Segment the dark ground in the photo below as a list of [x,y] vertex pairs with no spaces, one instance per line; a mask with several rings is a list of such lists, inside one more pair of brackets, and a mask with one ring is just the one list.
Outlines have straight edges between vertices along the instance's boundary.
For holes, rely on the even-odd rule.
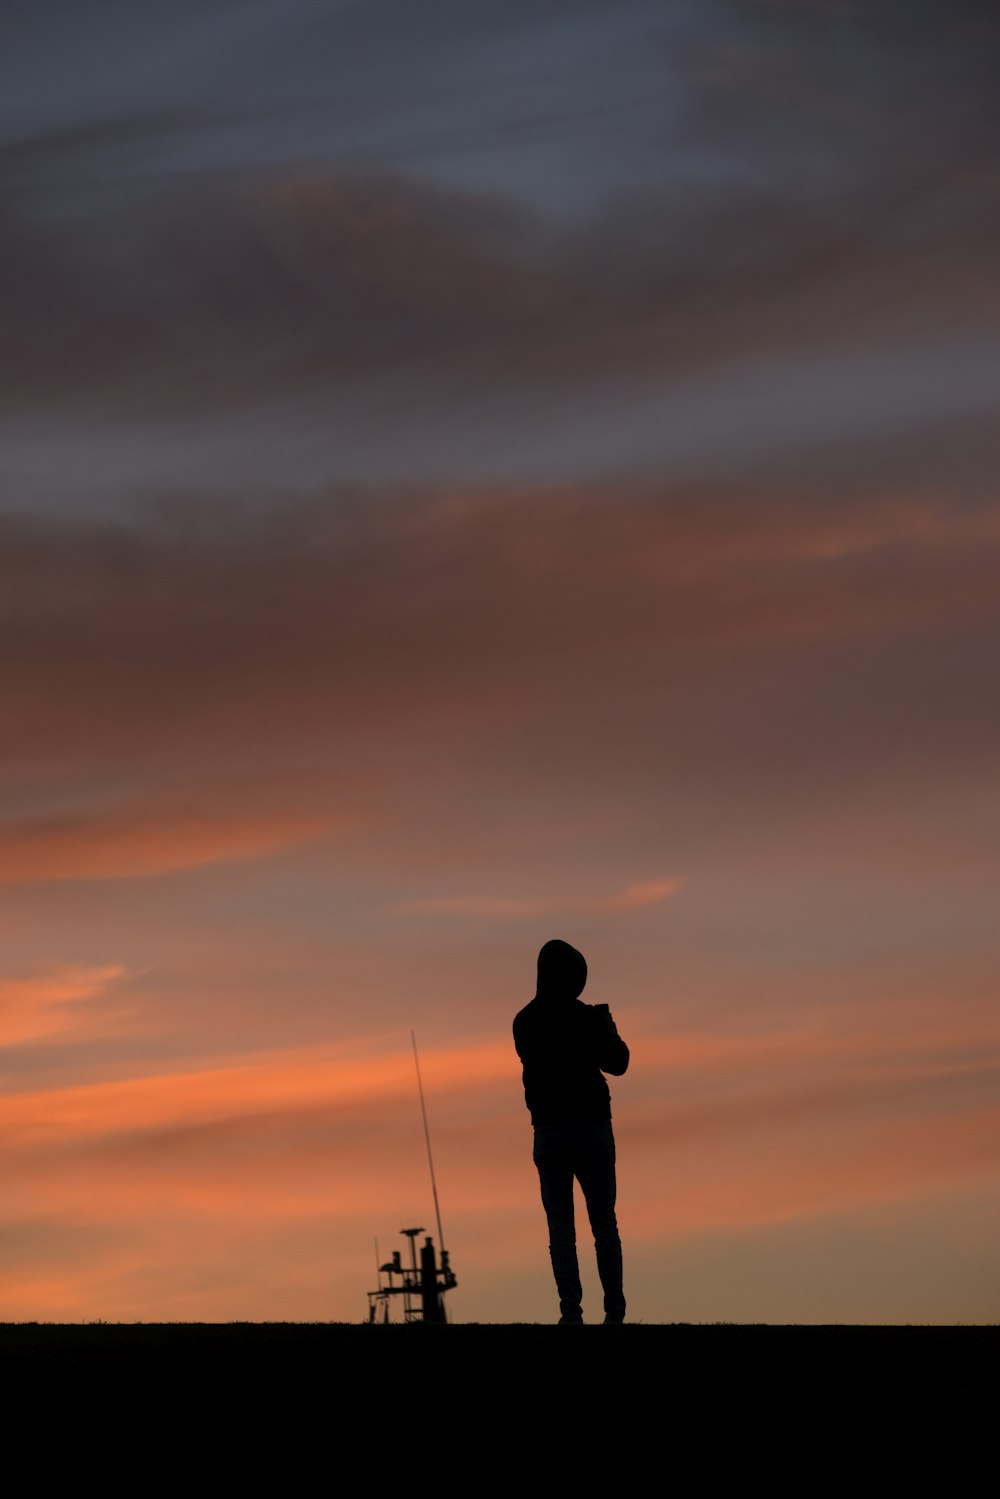
[[905,1479],[954,1495],[980,1488],[962,1473],[995,1428],[1000,1327],[902,1327],[687,1325],[564,1328],[532,1325],[389,1326],[237,1323],[233,1324],[0,1324],[0,1365],[5,1376],[8,1445],[42,1452],[45,1472],[93,1470],[103,1491],[144,1493],[181,1479],[187,1492],[246,1487],[295,1495],[323,1486],[380,1493],[386,1484],[496,1489],[512,1482],[530,1489],[570,1480],[582,1488],[663,1482],[676,1494],[711,1494],[736,1487],[793,1493],[895,1491]]

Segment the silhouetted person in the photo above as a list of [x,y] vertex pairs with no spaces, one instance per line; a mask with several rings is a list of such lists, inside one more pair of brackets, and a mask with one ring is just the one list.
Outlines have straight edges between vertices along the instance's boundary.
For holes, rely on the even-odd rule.
[[551,940],[539,952],[536,996],[513,1020],[514,1043],[522,1063],[526,1101],[534,1128],[534,1153],[549,1230],[549,1245],[563,1325],[582,1323],[582,1295],[576,1247],[574,1208],[574,1179],[580,1183],[593,1233],[604,1299],[605,1323],[622,1323],[626,1306],[622,1286],[622,1253],[616,1218],[615,1146],[611,1122],[610,1095],[603,1073],[621,1076],[629,1065],[629,1050],[619,1036],[607,1005],[588,1005],[579,1000],[588,974],[583,954],[562,940]]

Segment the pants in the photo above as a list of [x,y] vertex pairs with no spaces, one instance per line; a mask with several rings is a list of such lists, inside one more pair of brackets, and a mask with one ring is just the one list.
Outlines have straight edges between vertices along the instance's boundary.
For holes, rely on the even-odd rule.
[[610,1121],[535,1125],[533,1158],[539,1174],[542,1200],[548,1222],[550,1256],[559,1297],[561,1315],[564,1321],[580,1321],[582,1294],[576,1246],[574,1207],[574,1178],[580,1183],[594,1237],[598,1269],[603,1290],[606,1319],[621,1322],[626,1311],[622,1285],[622,1253],[615,1212],[616,1193],[615,1144]]

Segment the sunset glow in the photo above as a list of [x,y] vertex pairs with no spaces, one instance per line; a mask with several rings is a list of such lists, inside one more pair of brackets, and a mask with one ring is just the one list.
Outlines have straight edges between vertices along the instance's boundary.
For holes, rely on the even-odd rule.
[[362,1319],[375,1267],[410,1223],[434,1226],[409,1033],[418,1035],[459,1321],[554,1320],[545,1229],[510,1021],[532,995],[538,947],[560,936],[587,955],[586,1001],[611,1004],[633,1064],[612,1086],[629,1319],[658,1321],[996,1321],[1000,1315],[1000,951],[998,347],[997,26],[979,5],[624,1],[616,6],[403,4],[141,5],[141,26],[108,0],[15,8],[4,46],[0,595],[3,611],[0,819],[0,1319]]

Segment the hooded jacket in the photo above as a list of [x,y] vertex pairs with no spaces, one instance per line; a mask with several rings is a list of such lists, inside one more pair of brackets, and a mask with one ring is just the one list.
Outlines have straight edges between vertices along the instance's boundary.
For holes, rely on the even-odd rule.
[[572,946],[557,939],[546,943],[539,953],[536,997],[516,1015],[513,1025],[514,1043],[522,1063],[526,1103],[534,1125],[583,1121],[605,1121],[611,1118],[610,1093],[603,1074],[624,1075],[629,1063],[629,1049],[619,1035],[607,1006],[591,1006],[578,999],[588,978],[585,958]]

